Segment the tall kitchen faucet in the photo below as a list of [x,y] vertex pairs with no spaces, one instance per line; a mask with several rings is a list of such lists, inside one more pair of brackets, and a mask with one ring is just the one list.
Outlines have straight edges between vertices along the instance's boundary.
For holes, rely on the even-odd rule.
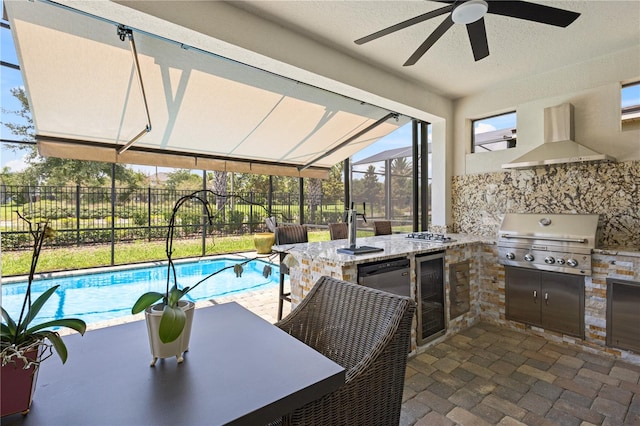
[[366,209],[365,203],[362,204],[363,208],[362,213],[357,212],[354,208],[354,204],[352,201],[350,210],[345,212],[346,220],[344,220],[348,222],[348,241],[350,248],[356,248],[356,242],[357,220],[358,217],[362,217],[365,223],[367,222],[365,215]]

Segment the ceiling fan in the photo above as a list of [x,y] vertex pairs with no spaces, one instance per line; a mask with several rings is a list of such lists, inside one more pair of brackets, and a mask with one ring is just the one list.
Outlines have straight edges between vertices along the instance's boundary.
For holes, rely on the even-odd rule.
[[484,19],[485,14],[489,13],[557,26],[566,27],[576,20],[581,14],[575,12],[525,1],[448,0],[435,0],[441,2],[450,4],[391,26],[356,40],[356,44],[360,45],[390,34],[416,24],[444,14],[448,14],[445,20],[436,28],[403,65],[407,66],[414,65],[435,43],[450,28],[455,24],[462,24],[466,25],[475,61],[478,61],[488,56],[489,52]]

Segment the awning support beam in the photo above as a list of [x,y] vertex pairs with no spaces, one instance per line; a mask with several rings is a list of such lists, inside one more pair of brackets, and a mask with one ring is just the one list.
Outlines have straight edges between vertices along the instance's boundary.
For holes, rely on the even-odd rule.
[[132,30],[122,25],[118,25],[117,33],[121,41],[129,40],[135,69],[139,84],[147,119],[147,124],[143,130],[135,136],[127,143],[117,151],[119,155],[123,153],[144,135],[150,132],[152,127],[148,105],[142,77],[135,43]]
[[399,115],[398,113],[392,113],[394,112],[388,114],[374,123],[344,141],[338,145],[319,156],[309,162],[303,166],[297,168],[301,171],[306,169],[318,161],[330,155],[339,150],[353,141],[372,130],[392,118],[398,119]]

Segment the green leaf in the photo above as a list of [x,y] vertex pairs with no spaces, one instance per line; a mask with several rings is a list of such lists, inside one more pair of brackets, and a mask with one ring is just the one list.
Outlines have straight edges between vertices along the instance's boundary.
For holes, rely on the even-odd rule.
[[44,331],[37,334],[47,338],[51,342],[53,347],[60,358],[63,364],[67,362],[68,354],[67,348],[61,337],[60,337],[58,333],[51,331]]
[[135,314],[139,313],[143,311],[148,307],[154,304],[159,300],[164,297],[164,294],[156,292],[147,292],[139,297],[139,298],[135,303],[132,308],[131,313]]
[[169,343],[176,340],[182,332],[186,323],[186,313],[179,307],[172,307],[167,304],[164,308],[159,327],[159,334],[160,340],[164,343]]
[[5,342],[11,342],[14,335],[15,328],[14,327],[13,332],[6,324],[2,323],[1,325],[0,323],[0,341]]
[[78,332],[82,335],[84,335],[86,328],[86,324],[83,320],[75,318],[69,318],[67,319],[59,319],[53,320],[33,326],[25,331],[25,334],[32,334],[49,327],[65,327],[70,328]]
[[182,290],[178,289],[175,285],[170,289],[169,296],[168,305],[175,308],[177,305],[179,301],[190,289],[190,287],[186,287]]
[[47,290],[41,295],[33,302],[22,323],[18,324],[16,334],[22,333],[24,331],[37,315],[41,309],[48,300],[55,292],[60,285],[55,285]]
[[11,318],[7,311],[3,308],[1,308],[2,314],[2,318],[5,320],[6,324],[2,324],[2,336],[14,336],[16,332],[16,325],[15,321]]

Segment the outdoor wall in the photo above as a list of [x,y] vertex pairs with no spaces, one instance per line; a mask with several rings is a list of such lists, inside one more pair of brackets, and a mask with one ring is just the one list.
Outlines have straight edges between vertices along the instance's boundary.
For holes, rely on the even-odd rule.
[[[621,84],[640,79],[640,46],[626,50],[601,57],[579,65],[567,67],[522,80],[506,82],[481,93],[454,101],[454,150],[453,175],[461,175],[501,171],[501,165],[526,153],[543,142],[544,108],[568,102],[575,106],[575,140],[596,151],[611,155],[622,161],[640,160],[640,129],[636,127],[628,130],[621,130],[620,111],[620,94]],[[471,139],[471,120],[516,110],[517,115],[517,148],[488,153],[470,153]]]
[[453,222],[455,231],[495,237],[505,213],[566,213],[599,214],[602,234],[599,247],[640,249],[640,160],[616,163],[603,162],[546,166],[529,169],[459,176],[454,177],[452,183]]
[[[640,209],[638,205],[640,182],[640,128],[633,126],[622,128],[620,116],[621,84],[640,79],[640,47],[594,59],[586,63],[557,70],[525,80],[508,82],[479,94],[454,101],[454,125],[450,230],[495,236],[505,212],[596,213],[601,215],[603,234],[601,244],[607,246],[640,247]],[[517,158],[543,142],[544,108],[561,104],[566,102],[573,103],[575,112],[575,140],[597,151],[617,158],[619,163],[591,163],[550,166],[519,170],[502,170],[501,165]],[[487,153],[470,153],[472,127],[471,120],[515,110],[517,113],[517,148]]]

